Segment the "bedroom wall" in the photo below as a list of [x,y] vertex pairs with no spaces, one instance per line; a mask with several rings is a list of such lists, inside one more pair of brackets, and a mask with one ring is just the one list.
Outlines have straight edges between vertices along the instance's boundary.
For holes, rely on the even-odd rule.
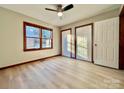
[[80,20],[76,22],[70,24],[60,27],[61,31],[62,30],[69,28],[73,28],[71,29],[74,30],[74,27],[77,26],[78,26],[91,23],[96,22],[102,20],[104,20],[110,18],[119,16],[120,10],[120,8],[116,8],[118,9],[115,9],[111,11],[106,12],[92,17],[84,19],[85,20]]
[[[70,28],[72,29],[72,33],[73,41],[72,42],[74,43],[75,29],[76,26],[79,26],[87,24],[92,23],[103,20],[115,17],[119,16],[120,10],[120,8],[116,9],[115,9],[111,11],[100,14],[86,19],[75,22],[64,26],[60,27],[60,30],[62,30]],[[74,54],[73,53],[72,57],[76,56]],[[71,50],[74,51],[74,50],[75,49]],[[73,45],[73,47],[74,47],[74,46]]]
[[[7,66],[16,64],[29,61],[34,60],[51,56],[60,54],[60,32],[58,27],[51,25],[36,19],[20,14],[0,7],[0,67],[5,67]],[[53,49],[44,50],[32,51],[24,52],[23,49],[23,21],[31,22],[32,23],[47,27],[53,29]]]

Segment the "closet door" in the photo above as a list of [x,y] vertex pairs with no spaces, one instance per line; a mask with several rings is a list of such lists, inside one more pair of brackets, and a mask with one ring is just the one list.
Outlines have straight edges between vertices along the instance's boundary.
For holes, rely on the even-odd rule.
[[69,30],[65,30],[61,31],[61,35],[62,39],[61,37],[62,43],[62,55],[64,56],[71,57],[72,56],[71,49],[72,49],[71,42],[72,38],[71,37],[71,29],[67,29]]
[[119,48],[119,18],[117,17],[115,18],[114,18],[98,22],[95,23],[94,28],[94,60],[95,64],[97,64],[110,67],[117,68],[118,68],[118,61],[119,57],[118,57],[119,55],[118,54],[119,50],[118,52]]
[[91,62],[92,60],[92,25],[90,24],[87,25],[78,27],[76,27],[76,59],[84,60],[89,61]]

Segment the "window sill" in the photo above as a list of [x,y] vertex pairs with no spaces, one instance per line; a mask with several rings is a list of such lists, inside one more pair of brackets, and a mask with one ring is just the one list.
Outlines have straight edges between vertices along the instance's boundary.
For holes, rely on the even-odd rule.
[[41,49],[25,49],[22,51],[26,52],[30,51],[34,51],[43,50],[52,49],[54,48],[43,48]]

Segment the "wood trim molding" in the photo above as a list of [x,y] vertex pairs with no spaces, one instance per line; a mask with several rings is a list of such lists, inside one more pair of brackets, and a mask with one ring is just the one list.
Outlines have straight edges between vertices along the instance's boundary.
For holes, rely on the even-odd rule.
[[71,40],[71,46],[70,47],[71,51],[70,55],[72,59],[72,28],[68,28],[68,29],[61,30],[60,34],[60,38],[61,42],[60,40],[61,52],[61,56],[62,54],[62,32],[70,30]]
[[53,29],[47,27],[36,24],[29,22],[24,21],[23,23],[28,25],[33,26],[39,28],[51,30]]
[[76,58],[77,47],[76,44],[77,42],[76,37],[77,39],[76,33],[76,29],[82,27],[88,26],[91,25],[92,33],[91,31],[92,44],[92,48],[91,51],[92,49],[91,59],[93,64],[94,62],[93,56],[94,52],[93,54],[94,50],[93,52],[94,42],[94,32],[93,23],[91,23],[87,24],[78,26],[75,27],[75,60]]
[[70,28],[62,30],[61,31],[61,32],[69,30],[73,30]]
[[123,5],[121,12],[119,16],[124,16],[124,7]]
[[0,67],[0,70],[8,68],[13,67],[20,65],[27,64],[33,62],[40,61],[50,58],[60,56],[60,54],[56,55],[55,55],[43,58],[33,60],[29,61],[16,64],[4,67]]
[[120,21],[119,28],[119,69],[124,69],[124,7],[123,7],[119,17],[119,23]]
[[[51,29],[50,31],[52,32],[51,45],[51,47],[49,48],[42,48],[42,43],[41,44],[41,50],[49,49],[53,49],[53,30]],[[41,37],[41,42],[42,42],[42,38]],[[42,35],[42,34],[41,33],[41,35]]]
[[[53,49],[53,29],[42,26],[32,23],[26,22],[24,20],[23,25],[23,49],[25,52],[28,51],[33,51],[36,50],[34,51],[38,50],[51,49]],[[26,25],[36,27],[42,29],[40,30],[45,29],[46,29],[52,32],[51,46],[50,48],[42,48],[42,31],[40,31],[40,39],[39,37],[40,41],[40,48],[34,49],[36,48],[31,49],[27,49],[26,46],[26,28],[24,27],[28,26]]]

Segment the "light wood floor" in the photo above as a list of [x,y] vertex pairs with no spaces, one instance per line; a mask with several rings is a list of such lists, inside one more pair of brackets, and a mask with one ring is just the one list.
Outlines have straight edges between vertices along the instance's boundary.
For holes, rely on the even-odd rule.
[[11,68],[0,70],[0,88],[55,88],[53,89],[58,88],[124,88],[124,71],[113,69],[108,68],[95,65],[91,63],[86,62],[68,58],[59,56],[59,57],[50,58],[41,62],[40,61],[26,64],[17,66]]

